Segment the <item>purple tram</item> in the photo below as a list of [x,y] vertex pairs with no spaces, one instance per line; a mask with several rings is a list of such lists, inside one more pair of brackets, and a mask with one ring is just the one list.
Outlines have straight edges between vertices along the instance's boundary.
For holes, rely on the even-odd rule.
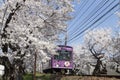
[[43,64],[44,67],[43,72],[47,73],[48,72],[55,73],[59,72],[63,74],[66,73],[66,74],[70,74],[73,68],[73,48],[69,46],[62,45],[58,45],[58,49],[55,51],[59,54],[58,55],[54,55],[52,56],[50,61],[47,62],[49,63],[47,68],[47,64],[45,69],[45,64],[44,66]]

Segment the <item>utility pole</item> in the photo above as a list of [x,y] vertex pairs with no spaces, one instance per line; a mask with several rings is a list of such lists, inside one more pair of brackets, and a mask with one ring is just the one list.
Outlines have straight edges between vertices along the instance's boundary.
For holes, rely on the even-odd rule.
[[[119,14],[120,12],[120,0],[119,1]],[[120,22],[120,18],[119,16],[119,20]]]
[[[118,4],[119,3],[118,11],[120,14],[120,0],[119,0]],[[120,17],[118,13],[118,19],[119,17],[118,21],[120,21]]]
[[67,40],[68,36],[67,32],[67,28],[66,27],[65,38],[65,46],[67,46]]
[[36,49],[34,56],[34,69],[33,80],[36,80],[36,63],[37,55],[37,51]]

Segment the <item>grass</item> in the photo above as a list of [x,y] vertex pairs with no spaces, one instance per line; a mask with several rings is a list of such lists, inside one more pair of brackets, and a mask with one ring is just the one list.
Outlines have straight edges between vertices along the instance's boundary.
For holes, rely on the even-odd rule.
[[33,75],[29,73],[30,74],[26,74],[23,76],[23,80],[33,80]]
[[36,77],[37,79],[46,80],[50,80],[51,76],[51,74],[38,74],[37,72]]
[[[114,78],[106,77],[99,77],[95,76],[97,77],[93,76],[69,76],[59,75],[47,74],[43,74],[37,73],[36,76],[36,80],[120,80],[120,79],[115,78],[113,77]],[[33,80],[33,78],[32,74],[27,74],[26,75],[25,74],[23,78],[25,79],[23,80]]]
[[[36,79],[46,80],[50,80],[51,75],[49,74],[43,74],[37,73],[36,75]],[[29,73],[27,75],[26,73],[23,77],[23,80],[33,80],[33,74]]]

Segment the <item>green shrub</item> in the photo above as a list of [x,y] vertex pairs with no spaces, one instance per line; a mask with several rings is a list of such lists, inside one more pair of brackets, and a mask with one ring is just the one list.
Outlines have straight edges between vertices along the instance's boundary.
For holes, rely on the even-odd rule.
[[50,74],[36,74],[36,78],[38,79],[45,80],[50,80],[51,76]]
[[[36,80],[38,79],[45,80],[50,80],[51,76],[51,74],[44,74],[36,73]],[[23,76],[23,79],[26,80],[33,80],[33,74],[27,74]]]
[[31,74],[26,74],[23,76],[23,80],[33,80],[33,75]]

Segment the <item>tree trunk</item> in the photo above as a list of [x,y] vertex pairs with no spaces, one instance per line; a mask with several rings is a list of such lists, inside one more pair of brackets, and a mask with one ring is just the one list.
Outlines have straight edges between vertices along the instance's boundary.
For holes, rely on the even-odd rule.
[[34,79],[32,80],[36,80],[36,63],[37,55],[35,51],[35,56],[34,67]]
[[93,72],[93,75],[99,75],[100,73],[100,67],[102,63],[99,58],[97,61],[97,63]]

